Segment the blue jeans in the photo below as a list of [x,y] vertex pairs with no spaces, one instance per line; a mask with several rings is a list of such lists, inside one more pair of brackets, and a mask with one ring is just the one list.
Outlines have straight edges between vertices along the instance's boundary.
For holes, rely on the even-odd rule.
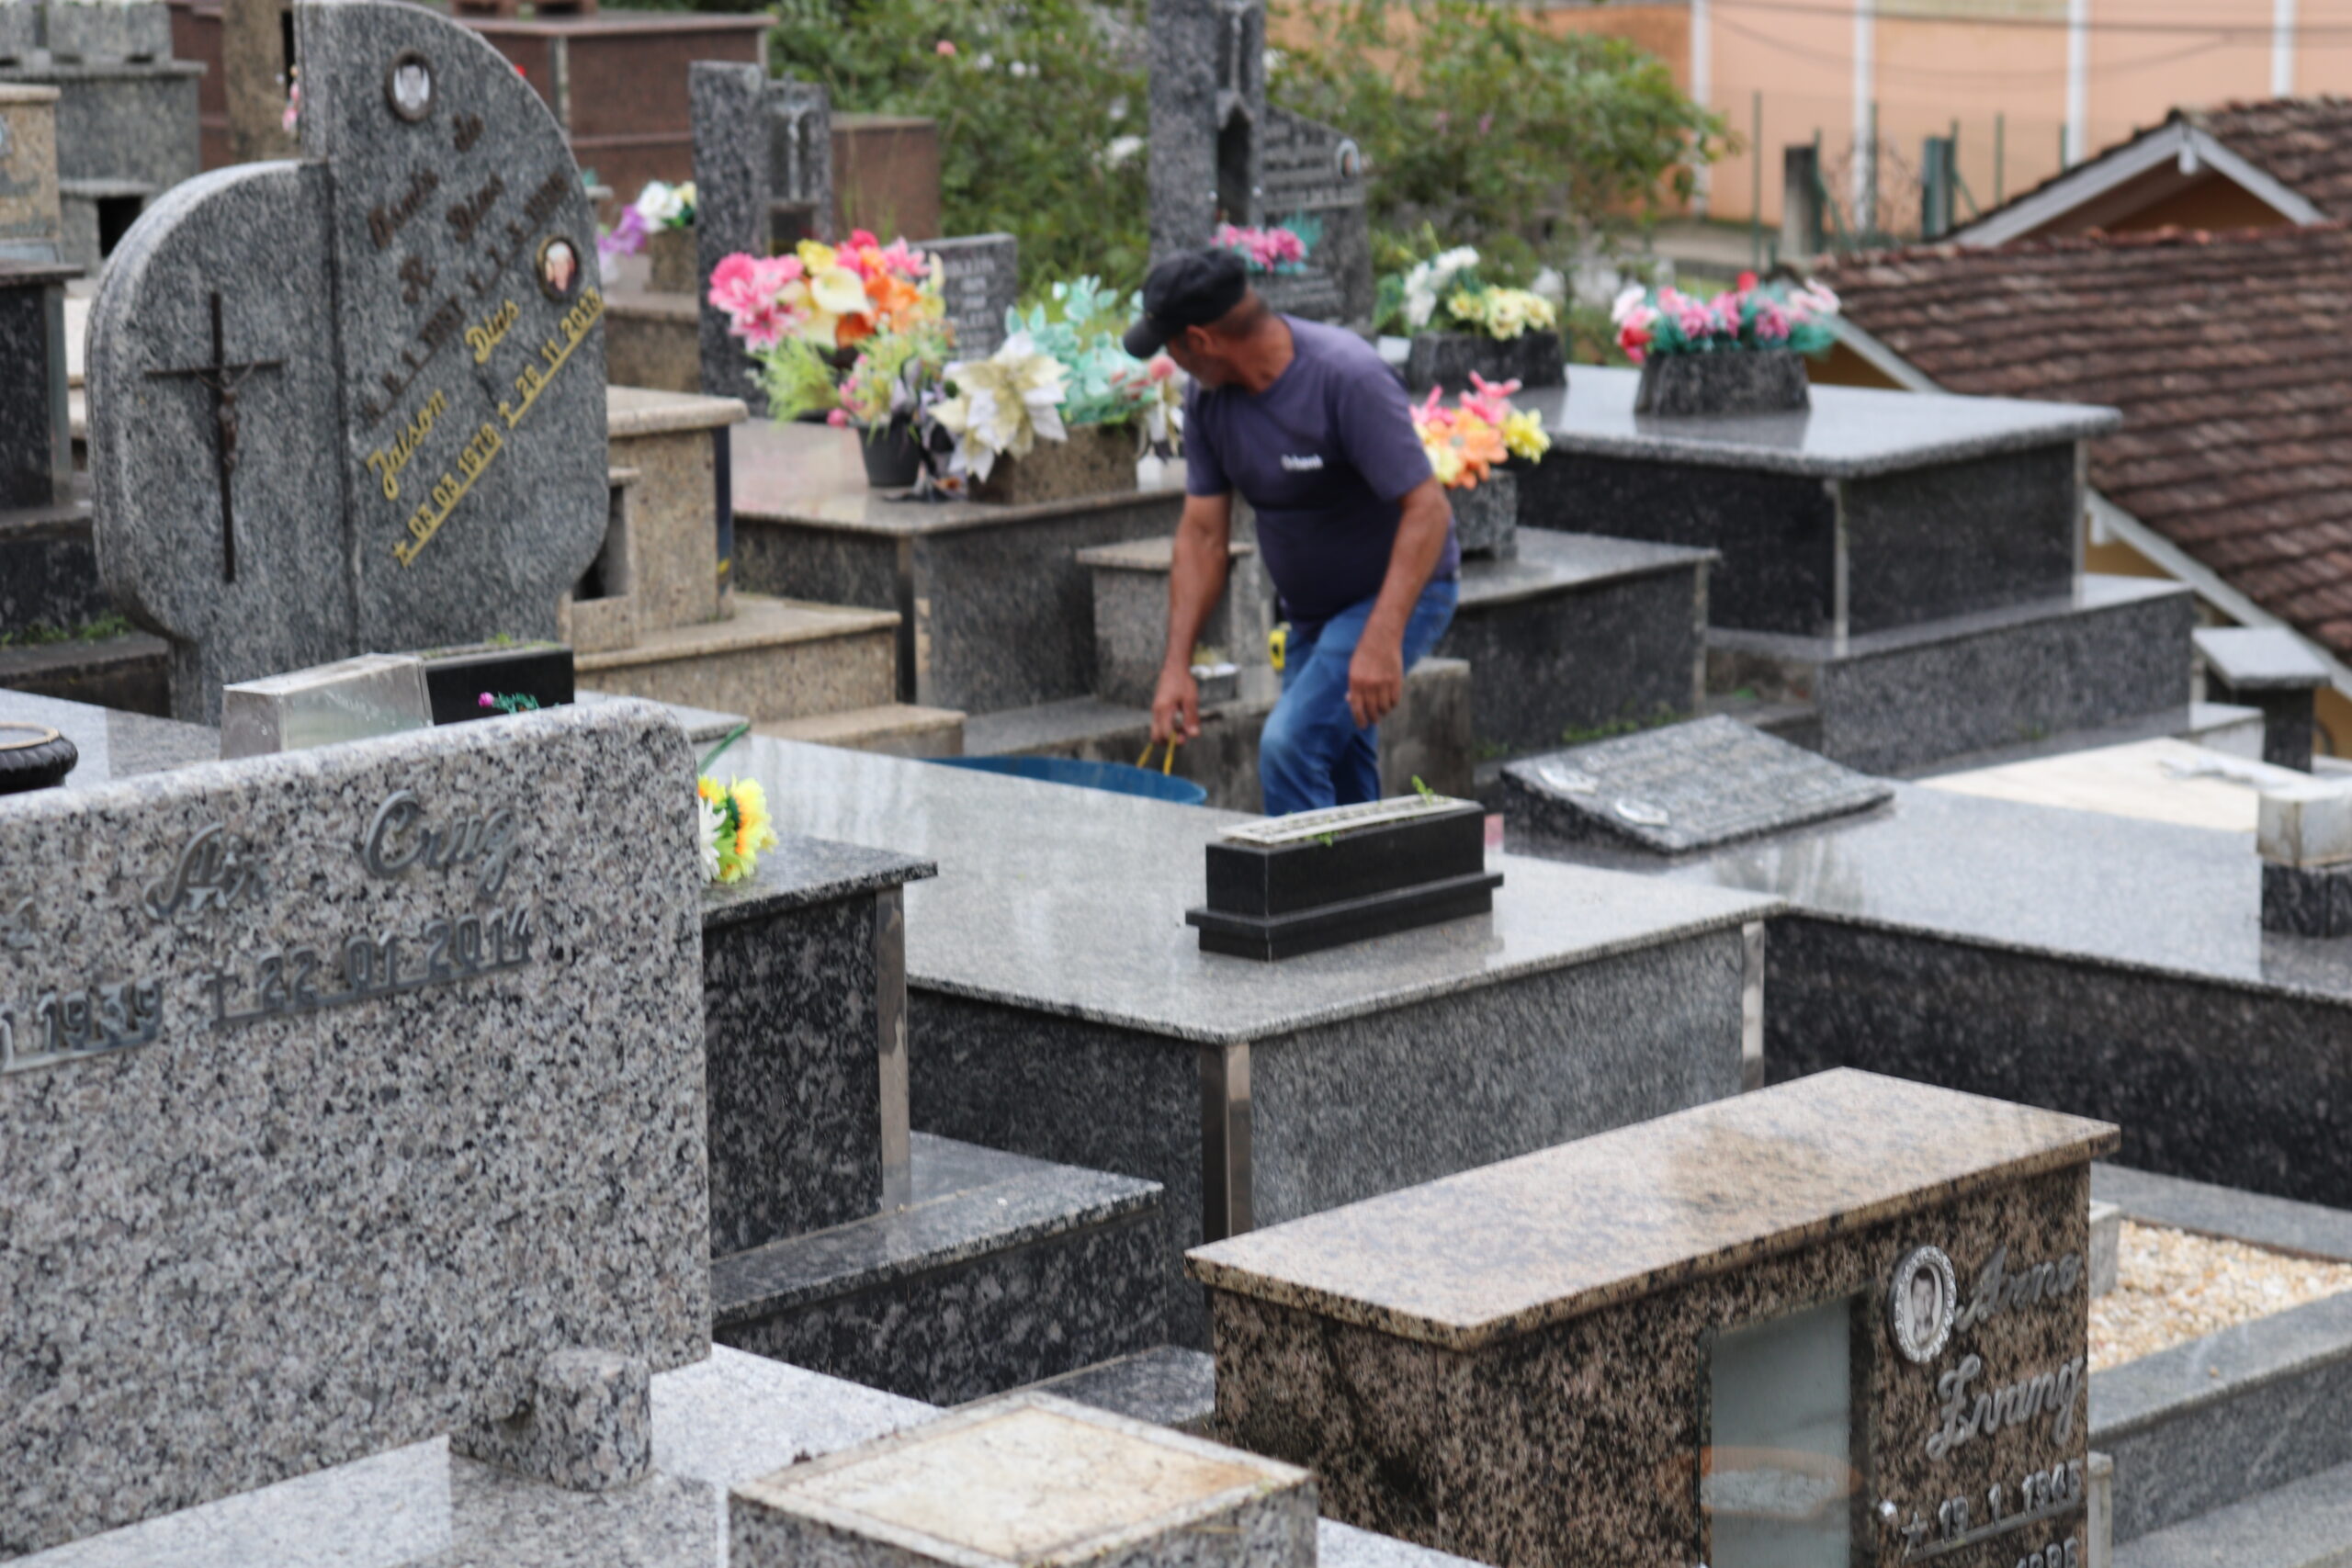
[[[1269,717],[1261,739],[1260,767],[1264,813],[1276,816],[1381,798],[1376,726],[1358,729],[1348,705],[1349,666],[1374,600],[1365,599],[1317,626],[1293,626],[1287,643],[1281,697]],[[1403,637],[1402,661],[1408,671],[1432,648],[1451,624],[1458,598],[1458,582],[1449,579],[1428,583],[1410,615]]]

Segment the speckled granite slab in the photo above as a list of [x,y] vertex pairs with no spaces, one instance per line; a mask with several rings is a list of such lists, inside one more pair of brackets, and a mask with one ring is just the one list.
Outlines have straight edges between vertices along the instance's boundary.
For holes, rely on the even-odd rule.
[[1660,853],[1683,853],[1866,809],[1892,797],[1892,786],[1728,717],[1716,716],[1509,763],[1501,770],[1507,813],[1519,816],[1535,831],[1569,839],[1614,840]]
[[[728,1489],[808,1457],[821,1456],[934,1419],[935,1407],[719,1347],[704,1361],[654,1377],[652,1385],[654,1477],[618,1494],[571,1494],[452,1455],[436,1438],[21,1559],[21,1568],[729,1568],[724,1532]],[[1317,1526],[1322,1568],[1464,1568],[1460,1560],[1324,1519]]]
[[1204,901],[1204,846],[1241,816],[752,736],[737,765],[765,783],[780,831],[806,833],[937,861],[941,876],[908,887],[908,969],[915,986],[1210,1043],[1248,1042],[1466,991],[1756,920],[1771,912],[1772,903],[1506,856],[1488,863],[1508,876],[1492,913],[1269,965],[1201,953],[1183,922],[1184,910]]
[[1896,1218],[1987,1187],[2088,1161],[2116,1146],[2117,1130],[2100,1122],[1841,1069],[1683,1111],[1217,1243],[1187,1255],[1191,1271],[1214,1290],[1251,1295],[1450,1348],[1465,1349],[1808,1245],[1844,1228]]
[[577,1345],[642,1357],[659,1371],[705,1354],[709,1314],[697,913],[683,736],[650,705],[616,705],[510,718],[0,801],[0,1145],[10,1149],[9,1201],[0,1211],[0,1552],[27,1551],[512,1413],[546,1353]]
[[1937,395],[1831,386],[1813,387],[1810,411],[1785,413],[1671,418],[1634,413],[1639,371],[1579,366],[1564,389],[1531,389],[1516,397],[1517,405],[1540,415],[1556,447],[1566,451],[1834,478],[1873,475],[2099,435],[2119,427],[2122,416],[2113,408],[2019,400]]
[[1049,1395],[1030,1392],[964,1408],[926,1426],[737,1486],[730,1500],[729,1561],[737,1568],[794,1568],[817,1560],[839,1568],[902,1568],[911,1561],[957,1568],[1100,1561],[1137,1568],[1314,1568],[1317,1488],[1301,1470]]

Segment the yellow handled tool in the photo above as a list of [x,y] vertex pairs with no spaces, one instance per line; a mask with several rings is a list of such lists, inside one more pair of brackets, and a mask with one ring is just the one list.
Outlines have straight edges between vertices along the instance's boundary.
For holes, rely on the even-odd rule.
[[[1161,768],[1162,774],[1171,774],[1172,763],[1179,742],[1172,735],[1168,740]],[[1146,746],[1138,758],[1136,766],[1142,768],[1148,768],[1154,743],[1148,739]]]

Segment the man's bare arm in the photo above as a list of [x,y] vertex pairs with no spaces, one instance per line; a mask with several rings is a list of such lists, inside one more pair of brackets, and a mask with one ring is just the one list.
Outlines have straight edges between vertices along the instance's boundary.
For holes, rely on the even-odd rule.
[[1359,728],[1371,727],[1393,710],[1401,699],[1403,681],[1402,639],[1410,615],[1443,553],[1453,514],[1442,488],[1432,476],[1402,497],[1400,520],[1386,574],[1350,663],[1349,706]]
[[1153,704],[1151,739],[1156,742],[1175,739],[1191,739],[1199,734],[1197,684],[1191,672],[1192,659],[1200,633],[1226,588],[1231,519],[1230,494],[1216,496],[1187,495],[1175,540],[1170,578],[1168,640]]

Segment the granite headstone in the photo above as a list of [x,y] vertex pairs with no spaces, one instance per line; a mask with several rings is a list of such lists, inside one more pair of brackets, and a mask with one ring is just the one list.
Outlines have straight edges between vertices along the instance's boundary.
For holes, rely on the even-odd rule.
[[689,68],[696,204],[695,225],[696,274],[701,295],[699,337],[704,393],[742,399],[756,416],[765,413],[765,400],[741,342],[728,334],[725,316],[707,302],[707,281],[719,262],[731,254],[770,254],[805,236],[830,237],[832,208],[830,97],[822,85],[771,78],[756,64],[695,61]]
[[676,725],[649,704],[619,703],[182,770],[0,801],[0,1145],[9,1149],[9,1199],[0,1217],[0,1556],[12,1556],[451,1431],[472,1452],[571,1385],[582,1349],[657,1372],[707,1354],[709,1317],[697,885],[684,786],[693,761]]
[[1265,107],[1265,11],[1262,0],[1150,0],[1148,14],[1149,73],[1148,225],[1153,257],[1208,243],[1220,220],[1246,225],[1260,220]]
[[382,649],[553,634],[557,604],[598,553],[608,522],[602,296],[595,286],[594,217],[560,127],[526,82],[478,36],[415,6],[341,0],[300,6],[302,161],[232,166],[175,186],[123,238],[92,306],[87,368],[90,462],[100,569],[125,608],[172,641],[171,705],[175,716],[214,719],[222,683]]
[[1307,226],[1317,231],[1306,272],[1295,284],[1276,278],[1268,297],[1294,313],[1369,326],[1375,305],[1375,281],[1371,251],[1364,158],[1357,141],[1336,129],[1282,108],[1268,107],[1262,141],[1260,209],[1264,223]]
[[1004,343],[1006,312],[1017,306],[1019,294],[1018,240],[1011,234],[995,234],[922,241],[918,247],[937,259],[942,274],[942,291],[948,321],[954,330],[958,357],[978,358],[991,355]]
[[1506,814],[1543,836],[1612,840],[1658,853],[1683,853],[1870,808],[1892,797],[1893,786],[1726,716],[1713,716],[1508,763],[1501,773]]
[[294,136],[285,128],[284,116],[292,82],[288,52],[292,43],[290,0],[223,0],[220,6],[222,72],[230,153],[234,163],[290,156],[296,151]]

